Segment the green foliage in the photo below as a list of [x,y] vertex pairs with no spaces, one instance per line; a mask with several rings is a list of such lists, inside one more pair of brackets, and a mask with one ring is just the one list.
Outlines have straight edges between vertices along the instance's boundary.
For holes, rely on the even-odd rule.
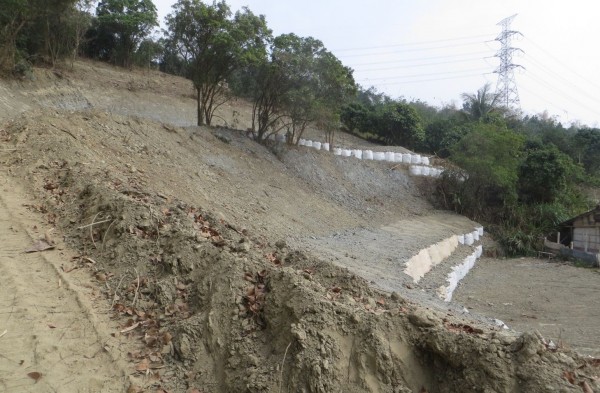
[[[521,151],[524,142],[524,138],[512,131],[494,125],[480,123],[474,127],[473,131],[467,134],[455,145],[451,149],[451,160],[466,171],[468,175],[464,182],[472,192],[474,197],[481,198],[485,204],[495,206],[510,203],[516,199],[516,189]],[[484,212],[476,212],[477,216]]]
[[3,0],[0,10],[0,73],[10,72],[17,63],[24,65],[23,61],[41,61],[50,63],[54,65],[59,58],[63,57],[70,52],[72,30],[70,24],[71,12],[77,0]]
[[600,130],[598,129],[582,128],[571,138],[571,149],[573,157],[577,162],[582,164],[588,174],[595,176],[600,176]]
[[311,37],[302,38],[294,34],[284,34],[275,38],[272,49],[272,62],[278,65],[280,69],[284,70],[286,91],[282,96],[282,108],[289,121],[286,126],[291,136],[292,141],[298,141],[309,122],[315,121],[318,117],[325,118],[324,114],[328,112],[335,116],[328,119],[337,123],[339,113],[344,102],[355,93],[355,84],[352,75],[352,70],[344,66],[331,52],[327,51],[322,42]]
[[225,81],[237,70],[260,60],[266,56],[266,45],[271,36],[271,32],[267,27],[264,16],[256,16],[247,7],[241,12],[237,12],[233,18],[229,6],[223,1],[207,5],[197,0],[179,0],[173,7],[173,11],[166,19],[168,29],[167,48],[173,48],[185,66],[187,76],[193,81],[197,94],[197,125],[210,124],[215,110],[229,99]]
[[494,123],[499,119],[496,115],[499,111],[499,96],[491,92],[491,85],[488,83],[482,87],[474,94],[464,93],[461,95],[463,99],[463,113],[469,120],[483,122]]
[[164,53],[164,48],[161,41],[155,41],[151,39],[144,39],[140,44],[134,55],[134,64],[140,67],[149,68],[157,66],[160,60],[160,56]]
[[432,122],[425,127],[425,135],[423,143],[423,149],[428,152],[436,155],[442,158],[447,158],[450,154],[450,148],[456,144],[463,136],[470,132],[472,128],[471,124],[457,121],[453,119],[447,120],[436,120]]
[[113,40],[107,40],[103,37],[103,41],[113,43],[112,47],[102,49],[110,54],[110,60],[119,65],[126,67],[131,67],[133,63],[133,58],[134,54],[142,40],[147,37],[158,24],[156,8],[152,0],[101,0],[97,7],[96,12],[98,20],[98,27],[102,34],[108,35]]
[[341,112],[340,119],[345,129],[350,132],[356,132],[372,128],[373,120],[373,111],[360,102],[352,102],[342,108]]
[[300,37],[294,34],[284,34],[273,39],[270,46],[270,56],[257,59],[234,75],[232,86],[235,92],[252,100],[253,104],[253,118],[252,129],[257,140],[263,140],[268,134],[283,128],[287,129],[290,143],[296,143],[309,122],[314,122],[327,132],[327,137],[332,138],[334,129],[338,128],[341,105],[355,92],[354,82],[351,70],[343,66],[341,62],[323,46],[322,42],[311,37]]
[[[552,122],[541,122],[537,119],[525,119],[520,125],[522,133],[507,129],[503,122],[499,124],[476,120],[461,125],[473,129],[449,149],[450,159],[461,169],[447,170],[437,184],[437,198],[442,205],[484,223],[509,255],[528,255],[541,248],[543,237],[554,230],[558,224],[588,209],[590,204],[578,189],[578,183],[585,179],[582,167],[574,163],[570,157],[552,144],[543,142],[548,135],[558,136],[561,129],[568,135],[562,127]],[[427,141],[452,136],[453,122],[431,123]],[[581,136],[588,144],[593,137],[585,132]],[[563,146],[567,151],[573,147]]]
[[529,204],[536,203],[552,203],[565,193],[572,183],[582,176],[582,172],[581,168],[575,165],[570,157],[558,150],[553,144],[549,145],[543,145],[530,150],[519,168],[519,195],[521,200]]
[[425,110],[422,105],[401,101],[395,101],[383,94],[378,94],[374,88],[367,90],[360,89],[354,101],[347,104],[342,108],[340,118],[343,126],[346,130],[362,137],[372,135],[373,141],[385,144],[395,144],[414,149],[422,147],[425,137],[422,119],[417,110]]
[[416,111],[412,106],[404,103],[387,104],[383,109],[378,119],[379,127],[378,126],[379,134],[387,144],[399,145],[414,149],[416,147],[421,145],[425,137],[425,134],[421,124],[421,120]]

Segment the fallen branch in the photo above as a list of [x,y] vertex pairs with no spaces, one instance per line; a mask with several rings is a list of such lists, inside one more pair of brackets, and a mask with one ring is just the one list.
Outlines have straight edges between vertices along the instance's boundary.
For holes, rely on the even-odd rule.
[[4,336],[6,333],[7,335],[7,330],[5,330],[0,334],[0,338]]
[[103,252],[107,235],[110,229],[116,220],[113,220],[109,225],[104,234],[102,241],[102,245],[101,247]]
[[63,128],[59,129],[61,131],[66,133],[72,137],[73,138],[77,140],[77,137],[69,131],[65,129],[61,129]]
[[139,326],[140,324],[140,322],[137,322],[135,323],[129,327],[126,328],[120,331],[120,333],[125,333],[133,330]]
[[134,307],[137,300],[139,291],[140,283],[140,277],[138,272],[136,268],[134,268],[137,278],[137,286],[135,291],[134,298],[132,303],[132,307]]
[[[104,220],[103,220],[95,222],[95,221],[90,224],[89,224],[82,226],[76,228],[78,229],[85,229],[85,228],[100,224],[108,222],[112,220],[113,219],[109,218]],[[97,216],[99,213],[96,215]]]
[[125,276],[126,275],[122,275],[120,280],[118,284],[114,293],[113,300],[111,306],[111,308],[112,310],[116,302],[118,294],[118,292],[121,286],[121,284]]
[[285,361],[287,354],[288,351],[292,343],[291,341],[286,348],[283,358],[280,370],[280,376],[279,389],[279,393],[281,393],[282,389],[283,377],[283,370]]

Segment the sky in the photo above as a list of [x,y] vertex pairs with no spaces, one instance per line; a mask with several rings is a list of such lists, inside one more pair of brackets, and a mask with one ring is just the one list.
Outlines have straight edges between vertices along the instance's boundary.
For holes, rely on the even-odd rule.
[[[499,22],[516,14],[511,24],[513,51],[514,76],[523,113],[531,115],[544,112],[567,126],[571,124],[600,127],[600,52],[597,41],[600,36],[600,2],[592,0],[328,0],[226,0],[234,12],[246,6],[255,14],[263,14],[274,35],[289,33],[317,38],[345,65],[353,69],[355,81],[365,88],[373,86],[379,91],[392,97],[419,100],[438,107],[454,104],[461,107],[461,93],[474,93],[487,82],[496,90],[498,74],[494,72],[500,64],[497,55],[501,45],[496,39],[502,31]],[[155,0],[161,22],[170,11],[174,0]]]

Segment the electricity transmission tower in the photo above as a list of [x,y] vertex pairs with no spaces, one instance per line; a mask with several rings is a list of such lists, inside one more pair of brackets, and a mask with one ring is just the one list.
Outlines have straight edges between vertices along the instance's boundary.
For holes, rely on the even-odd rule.
[[522,35],[521,33],[510,29],[510,25],[517,14],[515,14],[500,21],[497,25],[502,26],[502,32],[497,36],[495,40],[501,42],[501,47],[494,57],[500,58],[500,64],[493,73],[498,73],[498,77],[496,91],[499,103],[508,109],[513,109],[520,110],[520,101],[517,87],[514,75],[514,69],[519,67],[524,68],[520,65],[513,63],[513,54],[517,51],[522,51],[521,49],[512,47],[511,44],[512,38],[516,35]]

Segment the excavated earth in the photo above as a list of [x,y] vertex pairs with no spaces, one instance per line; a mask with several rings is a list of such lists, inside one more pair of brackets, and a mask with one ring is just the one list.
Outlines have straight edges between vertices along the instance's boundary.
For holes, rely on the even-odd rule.
[[[382,392],[600,392],[599,361],[550,342],[535,331],[519,333],[496,326],[487,318],[464,313],[461,305],[440,302],[435,290],[444,283],[446,271],[437,268],[419,284],[404,273],[403,264],[420,250],[453,235],[464,233],[477,225],[463,217],[433,209],[424,194],[432,187],[429,180],[409,178],[406,167],[339,157],[325,152],[275,144],[259,145],[244,135],[249,123],[249,105],[235,100],[219,108],[216,127],[195,127],[193,93],[189,81],[155,72],[127,72],[93,62],[76,62],[73,69],[55,70],[36,69],[32,81],[0,81],[0,391],[15,392]],[[370,147],[365,142],[340,133],[335,141],[347,147]],[[316,140],[322,136],[315,129],[307,133]],[[459,257],[471,251],[460,248]]]

